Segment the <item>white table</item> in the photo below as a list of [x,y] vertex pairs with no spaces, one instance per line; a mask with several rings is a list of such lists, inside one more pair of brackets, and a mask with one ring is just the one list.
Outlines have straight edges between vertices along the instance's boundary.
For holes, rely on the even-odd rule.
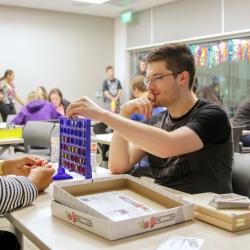
[[1,150],[0,151],[0,155],[2,155],[11,145],[15,144],[19,144],[24,143],[24,142],[23,138],[12,138],[10,139],[4,139],[0,140],[0,146],[2,146]]
[[[94,249],[117,250],[137,249],[138,250],[154,250],[169,236],[173,235],[191,237],[205,239],[202,250],[220,249],[221,250],[249,249],[250,243],[250,229],[233,233],[227,231],[197,220],[190,221],[171,226],[145,233],[114,241],[110,241],[61,220],[51,215],[52,185],[45,192],[41,193],[34,203],[24,208],[20,208],[10,213],[5,214],[6,218],[13,224],[19,237],[22,238],[22,233],[41,249],[66,250],[72,249],[76,250],[81,249],[91,250]],[[109,171],[98,167],[97,172],[94,176],[94,178],[102,177],[112,175]],[[163,188],[177,195],[185,196],[184,193],[167,188]],[[79,174],[69,173],[77,179],[83,179]]]

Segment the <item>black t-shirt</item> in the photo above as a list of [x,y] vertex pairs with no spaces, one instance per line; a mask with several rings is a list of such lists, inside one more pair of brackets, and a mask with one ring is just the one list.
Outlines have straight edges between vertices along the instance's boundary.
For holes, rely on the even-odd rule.
[[181,118],[173,119],[167,110],[156,114],[151,117],[144,120],[143,123],[163,129],[169,132],[173,131],[181,127],[185,126],[193,130],[200,138],[205,146],[202,149],[191,153],[167,158],[161,158],[148,153],[148,158],[152,173],[155,179],[155,183],[185,192],[192,194],[207,192],[212,192],[220,194],[232,192],[232,172],[233,150],[233,144],[230,124],[226,112],[218,105],[199,99],[192,109]]
[[235,126],[244,126],[245,124],[245,128],[243,129],[250,130],[250,96],[247,96],[240,105],[237,109],[235,114],[234,117],[232,124]]
[[[109,93],[111,96],[116,97],[119,89],[122,89],[120,81],[117,79],[112,80],[106,79],[103,84],[103,92],[105,91],[109,91]],[[112,101],[104,96],[104,101],[106,102],[110,102]]]

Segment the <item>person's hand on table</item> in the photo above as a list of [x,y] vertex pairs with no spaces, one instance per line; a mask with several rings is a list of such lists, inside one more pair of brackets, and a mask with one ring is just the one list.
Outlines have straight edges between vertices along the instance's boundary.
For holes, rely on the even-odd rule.
[[53,181],[52,177],[55,172],[55,171],[51,166],[46,164],[46,165],[39,167],[38,167],[31,169],[28,179],[37,187],[38,192],[40,192],[46,189]]
[[108,112],[100,107],[88,98],[87,97],[83,97],[73,102],[69,105],[69,106],[66,111],[66,114],[67,118],[70,118],[78,115],[86,117],[84,118],[89,118],[95,120],[102,120],[101,117]]
[[11,175],[24,176],[28,176],[31,170],[32,169],[37,167],[38,166],[45,166],[48,162],[48,161],[39,157],[35,156],[25,156],[20,158],[5,160],[3,162],[3,171],[4,175]]

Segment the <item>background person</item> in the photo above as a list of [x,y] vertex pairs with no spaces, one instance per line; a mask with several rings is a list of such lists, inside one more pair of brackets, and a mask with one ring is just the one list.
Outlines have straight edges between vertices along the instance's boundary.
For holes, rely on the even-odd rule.
[[[38,197],[38,193],[44,190],[53,182],[52,177],[55,171],[53,168],[48,168],[47,161],[41,158],[37,157],[29,157],[21,157],[16,159],[0,161],[0,214],[5,214],[3,213],[9,212],[16,208],[21,207],[28,205],[34,201]],[[9,232],[4,231],[0,231],[0,235],[1,249],[13,249],[17,250],[20,249],[20,245],[15,235]],[[31,167],[27,165],[33,165]]]
[[23,107],[24,105],[24,104],[20,98],[16,93],[15,88],[15,86],[13,82],[15,76],[13,71],[11,70],[7,70],[2,78],[0,78],[0,111],[2,116],[2,120],[5,122],[6,122],[7,116],[11,114],[16,114],[16,111],[14,106],[15,98]]
[[[147,58],[147,76],[144,80],[149,92],[148,96],[129,101],[123,105],[119,116],[106,111],[87,98],[83,97],[70,105],[67,111],[67,118],[77,114],[96,120],[102,121],[114,130],[109,153],[109,168],[112,173],[119,174],[126,172],[147,155],[155,183],[161,185],[192,194],[205,192],[224,193],[232,192],[232,172],[233,148],[231,128],[227,113],[219,105],[195,98],[192,89],[196,72],[195,61],[194,57],[187,45],[178,43],[170,43],[159,47],[151,52]],[[141,113],[147,118],[142,123],[134,122],[129,119],[132,113]],[[153,107],[167,107],[166,111],[152,115]]]
[[196,96],[197,98],[206,100],[210,102],[215,103],[221,106],[222,105],[220,101],[217,98],[209,87],[205,86],[201,87],[196,90]]
[[48,96],[46,88],[42,86],[38,86],[40,87],[37,87],[36,91],[42,95],[43,99],[43,100],[48,101]]
[[[239,126],[245,126],[244,130],[250,130],[250,95],[248,95],[242,102],[239,106],[236,111],[233,119],[232,124],[234,127]],[[250,135],[243,135],[241,139],[244,147],[250,147]]]
[[[147,87],[146,86],[143,81],[145,77],[143,76],[138,76],[131,80],[130,85],[131,88],[133,93],[134,97],[137,98],[147,97],[148,93]],[[140,121],[141,121],[145,118],[143,114],[132,114],[130,117],[131,120]],[[156,107],[155,109],[154,107],[152,114],[156,114],[156,113],[164,111],[166,109],[163,107]]]
[[116,102],[116,113],[119,114],[120,110],[120,101],[119,99],[122,93],[122,87],[120,82],[118,79],[114,78],[114,70],[112,66],[109,66],[106,68],[107,78],[103,83],[103,87],[104,103],[104,108],[109,111],[111,111],[111,103],[112,101]]
[[220,84],[219,79],[219,77],[215,76],[214,75],[212,85],[209,86],[210,90],[211,89],[213,93],[219,101],[221,104],[222,106],[223,101],[223,97],[225,96],[221,95],[220,87],[219,82]]
[[19,113],[12,121],[14,123],[20,125],[25,125],[28,121],[32,121],[49,120],[58,119],[61,115],[58,111],[57,113],[55,106],[51,103],[47,101],[44,101],[42,96],[40,93],[33,91],[28,95],[27,104],[21,109]]
[[49,101],[56,107],[57,113],[58,111],[61,115],[65,115],[67,109],[70,104],[70,102],[65,99],[63,99],[62,93],[58,88],[54,88],[50,91],[49,96]]

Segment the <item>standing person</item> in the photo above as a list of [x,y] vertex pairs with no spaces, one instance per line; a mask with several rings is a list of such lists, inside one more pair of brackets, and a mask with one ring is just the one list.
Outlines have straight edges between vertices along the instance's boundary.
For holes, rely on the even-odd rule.
[[5,123],[6,122],[7,116],[11,114],[16,114],[16,111],[14,105],[14,99],[16,99],[23,107],[24,105],[24,104],[20,98],[16,93],[15,88],[15,86],[13,82],[15,76],[13,71],[11,70],[7,70],[2,78],[0,78],[0,112],[2,116],[2,119]]
[[[47,161],[41,158],[32,156],[30,157],[26,156],[15,159],[0,161],[0,214],[5,214],[3,213],[9,212],[16,208],[26,206],[32,203],[37,197],[39,192],[40,192],[47,188],[53,181],[52,177],[55,172],[54,168],[48,168]],[[10,232],[0,230],[0,235],[1,249],[20,250],[20,245],[15,235]]]
[[[232,124],[234,126],[245,126],[245,128],[243,129],[250,130],[250,95],[249,95],[245,97],[245,98],[239,106],[236,111],[233,119]],[[250,147],[250,135],[243,135],[241,139],[244,147]]]
[[62,115],[58,112],[57,112],[55,107],[51,102],[45,101],[40,93],[33,91],[28,95],[27,104],[22,108],[18,114],[12,121],[14,123],[20,125],[24,125],[29,121],[34,121],[49,120],[58,119]]
[[[206,192],[212,192],[220,194],[232,192],[232,177],[233,143],[230,123],[226,112],[219,105],[195,98],[192,89],[196,73],[195,60],[188,45],[177,43],[170,43],[159,47],[151,52],[147,58],[147,76],[144,81],[149,92],[148,96],[129,101],[123,105],[119,116],[106,111],[87,98],[83,97],[70,105],[67,111],[67,117],[71,117],[76,114],[103,122],[114,130],[109,152],[109,168],[112,173],[118,174],[126,172],[147,155],[155,183],[191,194]],[[142,123],[131,121],[130,116],[134,113],[141,113],[147,118]],[[165,111],[152,115],[153,107],[167,107]]]
[[119,99],[122,93],[122,87],[120,82],[118,79],[114,78],[114,70],[112,66],[109,66],[106,68],[107,78],[103,83],[104,104],[104,108],[109,111],[111,111],[111,103],[113,100],[116,104],[116,113],[119,114],[120,110],[120,101]]
[[216,76],[214,77],[213,78],[212,86],[211,84],[209,87],[212,91],[213,93],[222,105],[223,101],[223,96],[221,94],[219,82],[219,77]]
[[70,104],[70,102],[65,99],[63,99],[62,93],[58,88],[54,88],[50,91],[49,96],[49,101],[56,107],[57,113],[58,111],[61,115],[65,115],[67,109]]
[[43,99],[43,100],[48,101],[48,96],[46,88],[42,86],[38,86],[36,90],[36,91],[42,95]]

